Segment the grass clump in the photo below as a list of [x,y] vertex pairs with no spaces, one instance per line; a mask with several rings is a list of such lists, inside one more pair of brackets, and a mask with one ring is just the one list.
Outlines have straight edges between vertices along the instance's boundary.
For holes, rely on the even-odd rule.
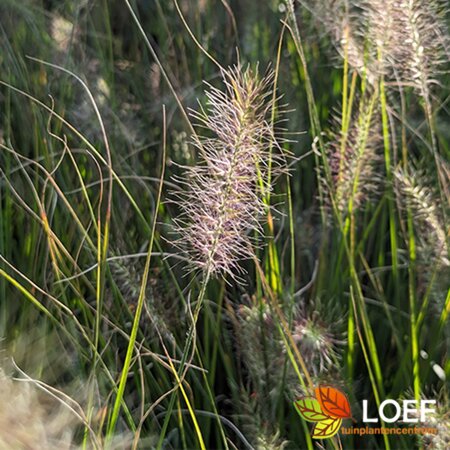
[[[448,405],[449,286],[448,163],[448,17],[441,1],[226,1],[218,0],[58,2],[12,1],[0,2],[0,333],[3,352],[0,397],[0,448],[159,449],[369,449],[404,450],[447,447],[445,409]],[[299,417],[292,403],[300,396],[312,397],[318,384],[330,384],[347,393],[356,425],[362,423],[361,399],[369,400],[371,416],[385,399],[437,399],[437,409],[425,424],[438,428],[437,436],[353,436],[338,433],[330,439],[312,440],[310,426]]]

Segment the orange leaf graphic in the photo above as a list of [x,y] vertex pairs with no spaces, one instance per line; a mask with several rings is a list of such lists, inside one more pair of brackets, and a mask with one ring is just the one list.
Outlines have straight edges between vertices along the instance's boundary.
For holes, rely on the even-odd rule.
[[351,411],[349,403],[346,395],[337,389],[333,387],[329,386],[320,386],[315,389],[316,397],[319,402],[321,406],[322,411],[329,416],[333,418],[351,418]]
[[323,439],[330,438],[336,434],[339,430],[342,423],[342,419],[338,418],[329,418],[319,422],[318,422],[314,428],[314,431],[312,437],[315,439]]

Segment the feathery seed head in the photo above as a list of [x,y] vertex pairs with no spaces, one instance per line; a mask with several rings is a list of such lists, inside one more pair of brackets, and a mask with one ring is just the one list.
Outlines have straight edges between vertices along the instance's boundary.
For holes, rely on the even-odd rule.
[[[431,399],[429,398],[436,399],[436,403],[435,412],[429,413],[426,417],[426,421],[421,424],[425,428],[438,430],[436,434],[425,434],[420,436],[420,441],[423,447],[427,450],[447,450],[450,445],[450,413],[448,410],[448,394],[446,394],[444,390],[439,393],[434,393],[429,396],[421,395],[424,400]],[[412,417],[420,420],[420,410],[412,411]],[[408,397],[414,398],[412,395]]]
[[405,83],[416,87],[422,96],[428,96],[429,86],[436,82],[435,78],[441,69],[443,63],[448,60],[449,38],[445,20],[446,2],[439,0],[318,0],[307,6],[325,27],[342,58],[346,57],[350,67],[364,75],[369,83],[374,85],[382,74],[393,82]]
[[410,84],[416,87],[423,96],[428,96],[428,90],[430,85],[436,82],[434,78],[439,72],[443,62],[444,62],[449,40],[445,20],[445,10],[444,3],[439,0],[372,0],[363,2],[362,6],[365,11],[367,23],[367,37],[372,46],[372,61],[376,61],[380,73],[384,73],[392,80]]
[[187,186],[187,192],[175,194],[181,209],[181,216],[174,220],[176,232],[182,237],[175,244],[187,252],[193,268],[199,268],[212,275],[222,273],[233,274],[234,270],[239,270],[238,261],[252,256],[250,231],[261,231],[259,220],[266,208],[261,198],[261,191],[270,191],[270,185],[266,180],[270,165],[276,162],[276,158],[269,154],[269,148],[276,146],[272,128],[268,123],[273,106],[272,91],[272,72],[260,79],[250,67],[244,70],[239,66],[222,71],[223,91],[209,85],[206,108],[192,114],[202,128],[209,130],[211,137],[194,137],[194,144],[200,151],[203,161],[198,166],[185,168],[185,176],[179,182]]
[[[275,320],[269,307],[265,305],[262,310],[257,306],[250,306],[240,305],[238,313],[239,327],[238,340],[238,344],[242,354],[244,364],[248,370],[249,378],[256,384],[266,389],[274,389],[277,385],[276,380],[280,378],[279,368],[284,359],[281,345],[278,339],[278,333]],[[271,365],[267,366],[266,361],[271,361]],[[266,386],[267,382],[271,383],[271,386]]]
[[[152,340],[159,340],[159,336],[155,329],[156,326],[160,334],[171,342],[174,338],[171,330],[176,329],[178,321],[183,321],[176,309],[176,304],[167,300],[172,297],[169,284],[163,282],[159,268],[154,268],[150,274],[146,289],[145,295],[146,303],[145,308],[147,313],[150,314],[152,319],[150,324],[146,317],[141,317],[141,328],[145,334],[148,332],[148,338]],[[138,261],[128,258],[127,260],[120,258],[115,258],[111,263],[111,270],[118,289],[129,306],[133,310],[137,304],[142,282],[142,274],[144,270]],[[107,306],[112,300],[111,295],[107,297]]]
[[[278,369],[283,366],[286,359],[286,349],[276,324],[277,319],[267,305],[263,310],[256,306],[250,307],[241,305],[238,317],[240,325],[239,332],[239,347],[255,390],[263,392],[274,392],[275,396],[278,395],[277,388],[282,381],[284,374]],[[339,358],[339,347],[345,344],[340,321],[333,319],[334,313],[324,312],[319,300],[316,300],[308,309],[304,306],[297,307],[293,314],[291,333],[292,337],[304,359],[309,372],[314,379],[321,379],[336,368]],[[289,362],[284,382],[289,392],[296,392],[300,388],[298,378]]]
[[394,171],[396,183],[396,193],[401,205],[410,208],[414,218],[418,243],[421,251],[417,254],[426,255],[427,263],[429,267],[429,258],[433,259],[435,264],[445,267],[450,266],[449,255],[449,250],[447,240],[448,230],[443,219],[440,206],[435,194],[432,189],[428,187],[424,180],[424,175],[417,172],[409,174],[399,167]]
[[325,325],[316,320],[317,316],[310,318],[300,318],[295,324],[293,334],[294,341],[298,344],[302,354],[313,370],[315,375],[327,370],[327,368],[332,367],[336,359],[336,353],[334,348],[336,340]]
[[241,388],[239,391],[240,403],[240,414],[236,417],[242,424],[242,428],[245,434],[253,445],[256,450],[284,450],[289,442],[282,437],[273,414],[274,410],[267,398],[263,396],[259,396],[255,393],[250,393]]
[[341,125],[335,126],[340,130],[334,133],[335,137],[328,146],[329,164],[331,175],[331,186],[325,186],[329,196],[328,203],[333,199],[338,211],[344,218],[352,210],[362,207],[366,200],[377,191],[380,180],[376,175],[376,168],[381,159],[379,153],[381,137],[379,122],[376,118],[376,113],[372,110],[370,104],[364,103],[358,114],[353,117],[346,133],[341,132]]
[[341,59],[347,58],[348,65],[361,74],[365,68],[366,76],[370,78],[371,74],[367,69],[367,57],[364,45],[364,41],[361,35],[361,30],[364,28],[361,15],[354,11],[355,5],[342,0],[297,0],[304,6],[306,10],[310,11],[317,27],[325,32],[329,37],[333,46]]
[[332,317],[334,313],[325,313],[319,299],[316,299],[313,304],[307,308],[304,304],[298,308],[294,315],[292,330],[292,335],[294,340],[297,344],[300,352],[304,358],[308,368],[312,376],[318,378],[336,369],[339,358],[339,348],[345,344],[344,336],[340,329],[342,322]]
[[280,433],[281,432],[277,431],[271,434],[264,430],[260,430],[259,435],[256,441],[256,450],[284,450],[288,446],[289,442],[285,440],[280,437]]

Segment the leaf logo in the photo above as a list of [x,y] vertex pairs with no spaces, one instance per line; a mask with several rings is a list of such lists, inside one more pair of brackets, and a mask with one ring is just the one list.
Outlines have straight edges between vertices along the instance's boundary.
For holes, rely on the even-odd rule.
[[343,418],[352,418],[350,405],[346,395],[339,390],[331,386],[318,386],[315,390],[316,397],[304,397],[294,402],[294,406],[301,417],[308,422],[314,422],[315,424],[312,436],[315,439],[325,439],[330,438],[338,432],[341,426]]
[[318,400],[323,411],[329,416],[333,418],[351,418],[351,412],[349,403],[346,395],[337,389],[330,386],[320,386],[315,389],[315,393]]
[[330,438],[336,434],[339,430],[342,423],[342,419],[327,418],[327,419],[317,423],[314,429],[312,437],[315,439],[323,439]]

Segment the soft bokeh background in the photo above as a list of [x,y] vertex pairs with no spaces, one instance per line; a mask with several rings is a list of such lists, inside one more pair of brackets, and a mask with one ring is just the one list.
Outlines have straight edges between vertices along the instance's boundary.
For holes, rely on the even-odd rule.
[[[170,225],[180,210],[168,201],[184,165],[194,166],[200,158],[191,142],[190,110],[205,104],[205,82],[221,88],[220,72],[205,50],[223,66],[248,63],[263,73],[269,65],[276,70],[280,104],[287,104],[283,149],[291,153],[289,177],[283,174],[276,181],[272,200],[274,221],[257,251],[262,275],[251,260],[241,263],[246,270],[242,282],[221,278],[210,281],[197,327],[196,353],[184,384],[207,448],[306,449],[340,447],[337,439],[313,442],[291,403],[305,392],[292,365],[292,343],[301,354],[315,383],[331,383],[348,393],[355,421],[361,422],[360,399],[369,398],[375,411],[376,398],[435,398],[439,409],[433,423],[442,425],[438,437],[352,438],[341,436],[342,448],[374,449],[449,448],[448,413],[449,348],[448,239],[448,190],[439,192],[438,167],[448,180],[449,128],[448,42],[444,38],[442,60],[431,87],[432,127],[427,122],[425,99],[412,87],[387,80],[387,124],[392,168],[405,167],[409,176],[396,182],[386,172],[378,85],[365,87],[364,72],[344,62],[343,29],[330,27],[337,1],[286,2],[281,0],[179,0],[179,12],[172,0],[143,0],[130,2],[141,30],[123,0],[72,1],[0,0],[0,307],[1,367],[6,377],[26,375],[58,389],[58,405],[71,403],[60,391],[78,403],[79,414],[58,428],[46,415],[47,395],[22,406],[14,419],[26,429],[42,426],[48,433],[48,448],[103,447],[137,305],[156,206],[164,145],[167,151],[165,181],[157,221],[144,306],[115,437],[116,448],[201,448],[184,397],[178,392],[173,410],[167,410],[175,381],[168,360],[180,361],[191,320],[189,306],[201,288],[201,275],[186,273],[186,264],[171,243]],[[354,110],[364,119],[365,96],[374,99],[373,152],[361,167],[361,207],[351,217],[351,231],[334,218],[330,204],[319,199],[324,160],[338,144],[344,92],[355,78]],[[93,101],[103,120],[115,175],[112,196],[108,202],[109,170],[105,140]],[[316,109],[325,151],[321,153],[311,122],[312,104]],[[6,402],[0,408],[0,440],[8,432]],[[349,14],[364,22],[363,7],[353,2]],[[18,444],[6,443],[4,448],[26,448],[27,436]],[[432,135],[436,138],[439,158],[433,158]],[[39,414],[26,415],[26,410],[39,407]],[[315,102],[306,94],[310,82]],[[444,10],[439,23],[449,24]],[[87,85],[91,99],[79,80]]]

